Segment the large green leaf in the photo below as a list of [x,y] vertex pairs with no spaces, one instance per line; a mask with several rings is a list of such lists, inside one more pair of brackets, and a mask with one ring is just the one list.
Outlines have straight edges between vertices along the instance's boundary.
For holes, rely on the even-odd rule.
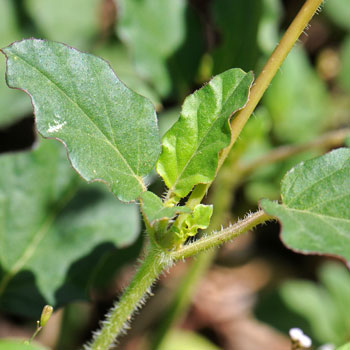
[[133,65],[132,60],[125,46],[119,43],[113,43],[115,44],[106,45],[97,49],[94,53],[95,54],[101,57],[109,62],[119,78],[131,89],[137,93],[146,97],[151,100],[153,104],[157,107],[161,105],[160,99],[158,95],[155,90],[146,83],[137,72]]
[[337,350],[350,350],[350,343],[348,343],[336,349]]
[[179,119],[165,135],[162,140],[163,146],[162,153],[157,163],[157,170],[164,180],[170,192],[182,197],[186,196],[197,183],[210,183],[214,178],[218,163],[218,152],[229,145],[231,134],[229,119],[236,110],[244,106],[248,98],[249,89],[253,79],[253,73],[246,73],[239,69],[231,69],[215,77],[206,85],[191,95],[187,97],[183,105],[181,114]]
[[8,58],[7,82],[10,86],[25,90],[31,96],[35,111],[37,128],[44,137],[60,139],[66,146],[73,166],[86,181],[101,181],[106,183],[109,187],[121,200],[128,201],[136,199],[145,189],[142,177],[152,170],[160,152],[160,147],[156,116],[153,105],[145,98],[128,89],[118,78],[106,62],[92,55],[83,53],[59,43],[32,39],[15,43],[2,50]]
[[97,35],[100,25],[101,0],[62,0],[58,1],[54,0],[26,0],[24,3],[30,17],[34,20],[35,24],[43,36],[47,39],[63,42],[70,45],[75,46],[81,49],[86,49],[91,42]]
[[63,147],[51,141],[45,141],[34,151],[0,157],[0,273],[0,307],[9,312],[27,314],[40,311],[44,304],[59,305],[72,300],[86,298],[89,286],[100,261],[107,252],[116,247],[121,248],[130,244],[135,240],[139,232],[138,210],[136,205],[122,204],[100,184],[88,185],[81,181],[68,164]]
[[[9,89],[6,85],[5,81],[3,78],[5,74],[5,58],[1,54],[0,61],[0,127],[11,123],[22,117],[27,113],[31,111],[30,99],[21,92]],[[19,40],[22,36],[19,30],[15,16],[15,12],[13,6],[13,2],[4,0],[0,0],[0,17],[1,15],[0,24],[0,48],[7,45],[15,40]]]
[[350,262],[350,149],[342,148],[317,158],[301,163],[288,172],[283,180],[281,189],[282,197],[282,205],[265,199],[261,203],[262,208],[269,214],[277,217],[282,222],[282,238],[286,245],[292,249],[305,253],[331,254],[342,257]]
[[169,57],[173,54],[183,41],[185,36],[185,16],[186,2],[183,0],[170,1],[158,0],[118,0],[116,1],[120,8],[120,16],[117,22],[117,33],[130,49],[134,58],[138,71],[145,77],[154,83],[154,87],[162,96],[166,96],[170,92],[171,86],[171,82],[166,62]]
[[24,344],[24,340],[16,339],[0,339],[0,350],[48,350],[48,348],[42,346],[34,343],[28,344]]

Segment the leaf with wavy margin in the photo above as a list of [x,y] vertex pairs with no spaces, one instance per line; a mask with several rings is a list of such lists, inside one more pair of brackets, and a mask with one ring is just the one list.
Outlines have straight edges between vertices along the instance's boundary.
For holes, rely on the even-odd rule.
[[142,177],[152,170],[160,152],[160,145],[155,110],[151,102],[126,87],[117,77],[106,61],[94,56],[84,53],[60,43],[33,39],[17,42],[2,50],[7,57],[7,81],[9,86],[24,90],[31,96],[38,130],[44,137],[55,138],[63,142],[67,149],[72,165],[86,181],[104,181],[118,198],[125,201],[135,200],[146,189]]
[[162,153],[157,163],[156,169],[162,177],[169,189],[169,194],[173,193],[184,198],[192,189],[194,185],[201,183],[209,183],[214,179],[218,163],[218,153],[230,144],[231,132],[229,120],[233,113],[244,106],[247,101],[250,87],[253,80],[253,74],[244,72],[240,69],[231,69],[214,77],[209,83],[186,98],[182,107],[180,118],[165,135],[162,140]]
[[283,179],[281,188],[282,198],[282,204],[263,199],[260,204],[267,213],[276,217],[282,222],[282,239],[288,247],[303,253],[325,254],[336,255],[350,261],[350,149],[341,148],[314,159],[303,162],[290,170]]

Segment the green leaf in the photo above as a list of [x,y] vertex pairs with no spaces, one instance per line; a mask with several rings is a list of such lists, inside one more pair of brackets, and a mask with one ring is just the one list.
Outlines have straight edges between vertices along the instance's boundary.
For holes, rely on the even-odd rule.
[[101,260],[113,249],[126,247],[135,241],[139,233],[139,218],[137,206],[124,204],[120,202],[100,184],[88,185],[81,181],[71,168],[66,159],[64,148],[50,141],[45,141],[34,151],[10,155],[4,155],[0,157],[0,297],[0,308],[8,312],[27,315],[40,314],[43,305],[49,304],[55,307],[76,299],[87,299],[90,285]]
[[88,48],[92,41],[97,36],[100,26],[100,22],[101,0],[62,0],[58,1],[54,0],[26,0],[24,3],[28,13],[35,23],[37,27],[46,39],[58,41],[83,49]]
[[14,339],[0,339],[0,350],[48,350],[48,348],[42,346],[34,343],[28,344],[24,344],[24,340]]
[[325,14],[331,18],[336,25],[341,27],[345,29],[346,30],[350,30],[350,20],[349,22],[350,14],[350,8],[348,0],[334,0],[330,1],[326,1],[324,4],[324,10]]
[[350,350],[350,343],[348,343],[336,349],[337,350]]
[[158,114],[158,122],[159,126],[160,134],[163,137],[166,133],[176,122],[180,113],[180,108],[176,107],[163,111]]
[[305,253],[329,254],[339,256],[350,262],[350,149],[342,148],[317,158],[301,163],[287,173],[283,180],[281,189],[282,197],[282,205],[265,199],[261,203],[261,207],[269,214],[277,217],[282,222],[282,239],[289,248]]
[[323,285],[317,284],[309,281],[297,280],[285,282],[280,289],[281,296],[289,308],[306,319],[311,327],[312,331],[312,338],[317,339],[321,343],[330,343],[338,345],[342,344],[348,339],[350,332],[350,317],[349,313],[350,301],[350,275],[348,270],[343,264],[332,262],[324,263],[318,273],[319,278]]
[[128,89],[116,76],[108,64],[99,58],[76,50],[60,43],[31,39],[15,43],[2,50],[8,58],[7,79],[9,86],[23,89],[31,96],[35,111],[37,128],[44,137],[55,138],[63,142],[67,149],[72,165],[86,181],[100,181],[105,183],[119,199],[126,201],[134,200],[146,189],[142,177],[152,170],[160,152],[160,148],[156,117],[153,105],[145,98]]
[[275,47],[279,40],[279,29],[282,10],[282,5],[279,0],[262,0],[262,11],[261,18],[259,23],[258,34],[257,39],[259,47],[265,55],[270,55]]
[[163,146],[162,153],[157,163],[157,170],[164,180],[169,189],[169,193],[174,193],[183,198],[192,190],[193,186],[199,183],[210,183],[214,178],[218,164],[218,154],[221,150],[229,145],[231,134],[229,120],[233,113],[244,106],[248,98],[249,89],[253,79],[253,73],[246,73],[239,69],[231,69],[215,77],[206,85],[185,99],[179,119],[165,135],[162,140]]
[[165,207],[162,201],[158,196],[151,192],[147,191],[142,194],[141,197],[143,204],[143,211],[151,225],[153,225],[155,221],[160,221],[158,220],[173,218],[176,214],[183,213],[190,213],[191,209],[187,207],[176,206],[170,207]]
[[273,135],[281,142],[285,142],[289,143],[309,141],[319,134],[326,128],[329,115],[329,100],[325,84],[317,74],[311,65],[305,52],[302,47],[295,47],[287,57],[281,68],[272,81],[271,85],[264,95],[263,102],[271,116],[273,121]]
[[188,236],[193,236],[197,233],[198,229],[205,229],[209,226],[211,217],[213,212],[213,206],[211,205],[207,205],[199,204],[194,207],[193,212],[185,221],[186,227],[187,225],[186,234]]
[[185,37],[185,16],[186,4],[185,0],[168,1],[160,0],[119,0],[120,14],[116,29],[118,34],[130,49],[135,61],[136,66],[141,75],[151,81],[154,85],[155,89],[163,96],[168,95],[171,89],[171,81],[167,67],[167,60],[177,49],[182,43]]
[[[0,126],[3,127],[16,121],[31,111],[30,98],[19,91],[16,91],[8,88],[3,78],[5,74],[5,57],[1,56],[0,61]],[[0,28],[0,48],[16,40],[21,39],[22,35],[19,30],[15,16],[14,5],[13,7],[14,2],[8,1],[0,1],[0,11],[1,15]]]
[[297,280],[293,281],[289,281],[284,283],[280,289],[280,293],[282,298],[289,308],[307,320],[311,327],[313,338],[315,338],[322,343],[330,342],[337,338],[337,334],[333,325],[337,317],[333,302],[326,290],[309,281]]
[[156,91],[148,85],[136,71],[135,67],[133,66],[131,58],[130,58],[126,47],[120,44],[114,44],[101,47],[93,53],[101,57],[109,62],[119,78],[131,89],[137,93],[144,96],[152,101],[153,104],[157,107],[161,106],[160,98]]
[[213,20],[216,25],[220,37],[219,46],[214,49],[213,54],[214,63],[213,74],[217,74],[226,70],[232,67],[240,67],[245,70],[250,70],[255,68],[258,55],[257,38],[259,22],[262,14],[262,0],[256,0],[234,1],[230,0],[216,0],[211,2]]

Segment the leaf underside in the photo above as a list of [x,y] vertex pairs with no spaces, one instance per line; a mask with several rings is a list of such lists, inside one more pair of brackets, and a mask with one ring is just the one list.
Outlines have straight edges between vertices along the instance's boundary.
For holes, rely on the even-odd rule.
[[206,85],[191,95],[187,97],[183,105],[181,114],[179,119],[165,135],[162,141],[163,149],[156,168],[168,187],[170,193],[174,193],[182,198],[186,196],[192,189],[194,185],[201,183],[210,183],[214,178],[218,164],[218,153],[230,143],[231,132],[229,123],[229,119],[235,111],[241,108],[246,104],[253,77],[253,73],[246,73],[239,69],[231,69],[215,77]]
[[117,77],[106,61],[94,56],[81,52],[60,43],[33,39],[28,39],[13,44],[2,50],[8,58],[7,69],[7,81],[9,86],[24,90],[31,96],[38,130],[44,137],[55,138],[63,142],[67,149],[72,165],[86,181],[103,181],[119,199],[126,201],[135,200],[145,189],[142,177],[151,171],[159,155],[160,145],[155,111],[151,102],[126,87]]
[[261,201],[261,207],[269,214],[275,216],[282,222],[282,239],[289,248],[305,253],[327,254],[339,256],[350,262],[350,149],[343,148],[331,152],[319,157],[300,164],[288,172],[282,182],[282,204],[266,200]]

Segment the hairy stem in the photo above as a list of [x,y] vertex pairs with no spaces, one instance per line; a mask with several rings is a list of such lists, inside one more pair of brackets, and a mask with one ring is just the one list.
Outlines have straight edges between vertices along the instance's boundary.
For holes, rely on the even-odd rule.
[[249,215],[249,216],[233,225],[226,228],[218,232],[210,234],[190,244],[183,246],[182,248],[171,253],[171,256],[174,261],[187,258],[195,255],[199,253],[207,250],[221,245],[226,242],[231,240],[236,237],[244,233],[258,225],[265,222],[273,219],[273,217],[267,214],[264,211],[260,210],[257,212]]
[[[103,324],[101,331],[97,332],[92,343],[84,348],[91,350],[107,350],[114,342],[117,336],[125,329],[127,322],[137,307],[140,306],[151,286],[165,268],[170,265],[172,261],[186,258],[220,245],[247,231],[257,225],[272,218],[261,210],[234,225],[216,233],[203,238],[176,251],[167,254],[152,247],[131,283],[126,290],[118,304],[111,310]],[[307,0],[292,23],[262,70],[251,91],[249,100],[245,108],[240,111],[233,119],[231,123],[232,129],[231,145],[222,151],[219,158],[218,170],[219,170],[240,133],[285,58],[323,0]],[[201,202],[211,184],[196,186],[188,200],[187,205],[192,208]],[[183,219],[181,214],[179,220]]]
[[[304,4],[283,36],[280,42],[275,49],[266,63],[251,89],[249,99],[245,107],[234,116],[231,122],[232,135],[230,145],[222,151],[219,158],[218,169],[219,170],[227,157],[232,147],[238,138],[244,126],[255,109],[279,68],[301,34],[323,1],[324,0],[307,0]],[[200,203],[211,185],[211,183],[207,184],[200,184],[196,186],[189,198],[187,205],[190,207],[194,207],[195,205]]]
[[155,334],[151,349],[156,350],[160,348],[164,348],[164,343],[166,342],[168,331],[178,322],[188,309],[188,305],[196,289],[197,285],[211,264],[212,259],[202,259],[203,255],[206,254],[215,255],[215,251],[213,250],[201,254],[192,261],[183,279],[177,289],[172,303],[164,316],[160,325]]
[[139,269],[130,284],[125,291],[121,298],[110,311],[105,320],[103,321],[101,330],[95,333],[92,343],[85,346],[85,350],[107,350],[113,345],[118,335],[128,328],[128,322],[133,314],[143,303],[149,292],[152,285],[157,279],[164,269],[171,265],[171,259],[161,251],[153,247],[150,247],[149,251]]
[[[246,164],[242,164],[234,157],[233,161],[222,169],[214,184],[214,190],[211,194],[210,202],[214,204],[215,209],[210,226],[215,229],[227,221],[229,214],[229,209],[232,204],[232,194],[239,183],[249,175],[256,170],[267,165],[281,161],[303,152],[314,149],[326,149],[341,146],[344,142],[345,138],[350,135],[350,129],[341,129],[324,134],[313,141],[298,145],[293,145],[281,146]],[[198,255],[186,272],[182,282],[177,288],[174,299],[161,324],[156,334],[152,349],[156,349],[160,348],[164,341],[168,332],[183,316],[187,311],[191,302],[193,293],[201,279],[205,274],[211,265],[216,255],[216,250],[209,250]],[[235,172],[231,171],[234,166]],[[219,186],[215,186],[216,182]]]

